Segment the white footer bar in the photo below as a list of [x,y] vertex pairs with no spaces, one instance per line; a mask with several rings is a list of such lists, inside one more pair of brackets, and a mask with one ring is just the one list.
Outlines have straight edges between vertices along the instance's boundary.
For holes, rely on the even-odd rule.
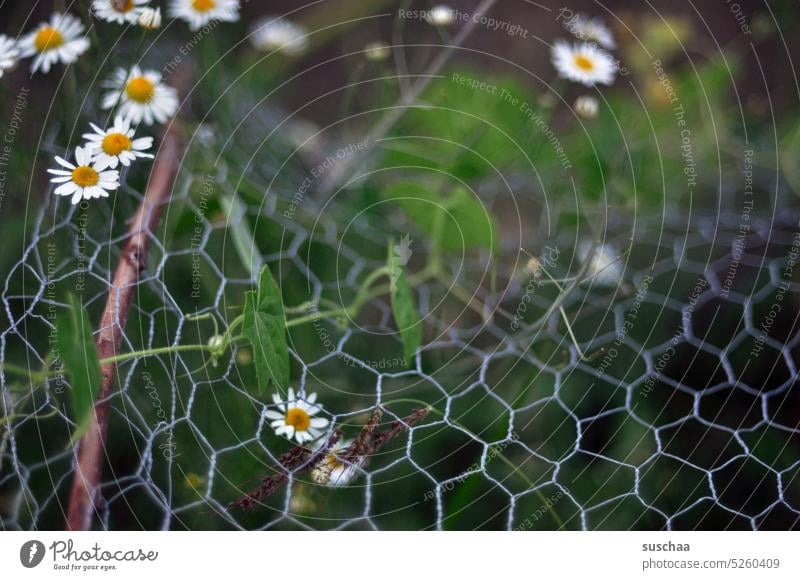
[[291,578],[324,576],[391,579],[432,578],[435,573],[447,578],[504,578],[508,576],[551,579],[586,574],[588,578],[701,577],[705,579],[800,578],[799,534],[788,532],[377,532],[103,532],[72,533],[56,532],[1,532],[0,537],[0,566],[4,578],[79,577],[126,579],[165,578],[167,574],[202,574],[202,578],[266,578]]

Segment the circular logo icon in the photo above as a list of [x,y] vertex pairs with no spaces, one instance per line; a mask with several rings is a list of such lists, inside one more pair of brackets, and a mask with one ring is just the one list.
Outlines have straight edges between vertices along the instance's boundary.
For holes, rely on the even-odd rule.
[[45,555],[45,547],[43,543],[37,540],[30,540],[23,544],[20,550],[20,560],[23,566],[27,568],[33,568],[40,564]]

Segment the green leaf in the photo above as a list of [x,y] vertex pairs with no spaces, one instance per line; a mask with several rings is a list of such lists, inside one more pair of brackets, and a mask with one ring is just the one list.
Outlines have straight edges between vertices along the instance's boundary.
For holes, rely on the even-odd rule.
[[494,253],[498,250],[497,229],[493,216],[469,190],[459,186],[448,196],[414,182],[400,182],[384,190],[384,198],[396,203],[441,249],[458,252],[471,248],[481,247],[488,249]]
[[281,293],[270,272],[269,267],[265,266],[260,271],[257,291],[246,291],[243,326],[243,333],[252,346],[259,393],[265,392],[271,381],[280,388],[286,388],[289,380],[289,354],[286,337],[286,323]]
[[394,258],[390,255],[389,262],[391,277],[391,300],[393,314],[403,343],[405,360],[410,368],[413,364],[414,357],[422,342],[422,324],[417,310],[413,292],[408,282],[405,272]]
[[91,324],[88,315],[77,297],[70,293],[66,299],[70,310],[56,319],[56,338],[59,356],[70,382],[73,419],[77,426],[72,438],[74,443],[80,438],[88,427],[94,408],[95,399],[100,390],[101,382],[100,364],[93,337]]
[[225,194],[220,199],[220,203],[227,215],[227,231],[231,237],[235,248],[243,264],[251,276],[255,274],[261,264],[261,260],[249,223],[246,216],[246,207],[236,194]]

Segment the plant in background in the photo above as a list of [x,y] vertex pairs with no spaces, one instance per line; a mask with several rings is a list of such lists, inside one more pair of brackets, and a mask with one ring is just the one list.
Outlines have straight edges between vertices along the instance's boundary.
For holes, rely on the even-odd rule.
[[115,23],[123,25],[136,23],[150,0],[93,0],[92,5],[92,10],[95,16],[100,19],[110,23]]
[[169,9],[169,16],[187,21],[191,31],[196,31],[215,21],[234,22],[239,21],[239,0],[170,0]]
[[34,56],[31,66],[31,71],[35,73],[40,70],[44,73],[48,73],[53,65],[58,63],[69,64],[76,62],[90,47],[90,41],[82,35],[86,29],[79,19],[69,14],[62,14],[55,11],[48,22],[41,23],[32,31],[21,37],[17,45],[20,52],[20,56],[24,58]]
[[101,105],[103,109],[118,110],[119,115],[133,125],[137,125],[142,122],[148,125],[156,123],[163,124],[177,112],[179,105],[177,90],[163,82],[160,72],[153,70],[143,70],[136,65],[129,70],[119,68],[111,79],[104,84],[112,90],[104,95]]

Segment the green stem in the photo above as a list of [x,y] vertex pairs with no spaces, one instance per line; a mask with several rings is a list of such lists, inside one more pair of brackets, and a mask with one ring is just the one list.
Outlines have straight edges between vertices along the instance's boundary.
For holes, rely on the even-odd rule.
[[32,372],[30,369],[9,363],[5,363],[0,367],[5,373],[14,374],[28,378],[33,382],[38,382],[33,379],[41,380],[50,374],[42,371]]
[[80,7],[86,23],[88,23],[88,31],[90,36],[95,47],[100,48],[101,46],[101,42],[96,29],[96,20],[92,18],[91,11],[88,4],[88,0],[82,0],[80,3]]
[[375,297],[381,295],[370,291],[371,285],[378,279],[389,274],[390,271],[387,265],[374,271],[366,277],[360,286],[353,301],[349,306],[332,309],[324,311],[319,311],[286,321],[286,327],[288,328],[311,322],[323,317],[332,318],[343,316],[355,316],[362,305],[366,302]]
[[138,351],[129,352],[106,358],[100,360],[101,365],[112,363],[117,363],[135,358],[152,355],[165,354],[169,354],[174,352],[197,351],[216,351],[217,349],[205,345],[197,344],[195,345],[181,345],[155,348]]
[[211,319],[213,323],[214,329],[214,335],[219,335],[219,330],[217,320],[215,315],[211,311],[203,314],[187,315],[185,318],[186,321],[191,322],[198,322],[204,320]]

